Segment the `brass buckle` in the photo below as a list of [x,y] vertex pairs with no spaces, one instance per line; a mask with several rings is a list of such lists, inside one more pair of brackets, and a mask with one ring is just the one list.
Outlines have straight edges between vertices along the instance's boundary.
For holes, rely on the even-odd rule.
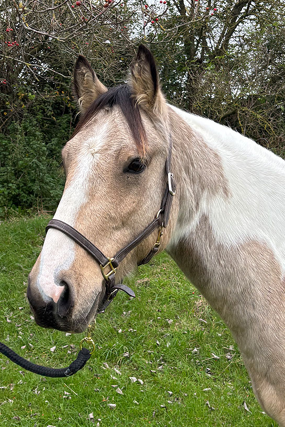
[[159,227],[157,239],[156,243],[154,245],[153,249],[158,249],[160,246],[161,242],[161,238],[163,234],[163,227],[161,227],[163,226]]
[[[103,276],[106,279],[104,280],[108,280],[111,275],[116,273],[116,268],[113,266],[112,261],[115,259],[113,258],[109,258],[107,263],[103,266],[101,263],[100,266]],[[104,270],[105,270],[108,266],[110,269],[106,274]]]

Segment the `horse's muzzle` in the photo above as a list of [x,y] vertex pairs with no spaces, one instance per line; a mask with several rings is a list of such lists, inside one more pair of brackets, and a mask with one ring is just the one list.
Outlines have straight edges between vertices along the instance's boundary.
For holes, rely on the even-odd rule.
[[37,324],[42,327],[55,329],[68,332],[82,332],[87,328],[90,320],[95,316],[99,302],[99,296],[98,294],[87,316],[82,316],[80,317],[74,316],[74,297],[72,291],[66,282],[62,282],[63,290],[59,298],[56,302],[51,298],[47,299],[43,297],[38,289],[32,285],[29,276],[29,282],[27,292],[27,297],[29,302]]

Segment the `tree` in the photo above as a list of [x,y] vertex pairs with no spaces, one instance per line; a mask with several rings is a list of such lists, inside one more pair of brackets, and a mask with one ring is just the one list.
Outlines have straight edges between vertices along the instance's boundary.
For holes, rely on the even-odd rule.
[[[130,63],[139,43],[143,42],[149,45],[158,61],[163,89],[169,101],[194,113],[203,115],[230,126],[280,154],[284,152],[285,132],[284,110],[285,106],[285,65],[283,48],[285,44],[285,0],[151,0],[146,2],[125,0],[29,0],[23,1],[3,0],[0,6],[0,42],[2,46],[0,53],[0,143],[0,205],[3,209],[20,206],[29,207],[36,206],[54,209],[62,187],[57,183],[63,181],[58,169],[62,144],[71,136],[77,115],[75,105],[72,100],[71,77],[74,62],[79,54],[86,56],[105,85],[112,86],[123,82]],[[34,175],[35,158],[38,162]]]
[[[276,150],[279,154],[283,153],[285,131],[284,126],[284,54],[281,49],[284,45],[285,29],[285,1],[255,1],[249,0],[227,1],[199,1],[172,0],[164,27],[165,31],[160,33],[152,42],[156,55],[162,63],[162,75],[165,91],[173,102],[195,113],[201,114],[229,125],[266,146]],[[171,52],[166,53],[166,43],[171,47]]]

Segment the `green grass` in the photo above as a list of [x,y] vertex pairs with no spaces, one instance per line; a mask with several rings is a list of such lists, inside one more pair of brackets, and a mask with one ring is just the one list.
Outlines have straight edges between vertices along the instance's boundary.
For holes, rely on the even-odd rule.
[[[143,267],[128,281],[138,296],[132,301],[123,293],[119,294],[104,314],[98,316],[96,328],[92,334],[96,344],[96,352],[84,369],[72,377],[64,379],[43,378],[23,370],[0,355],[0,426],[86,426],[97,425],[101,427],[154,426],[259,426],[278,426],[263,413],[253,394],[250,382],[237,348],[227,328],[166,254],[161,254],[148,265]],[[68,366],[77,352],[80,340],[85,334],[69,335],[56,331],[43,329],[35,325],[26,300],[27,276],[41,249],[48,217],[36,217],[4,222],[0,225],[0,340],[34,362],[54,367]],[[141,381],[132,382],[129,377],[135,377]],[[117,404],[115,409],[110,409],[109,404]],[[49,349],[56,346],[54,353]],[[118,393],[118,387],[123,394]]]

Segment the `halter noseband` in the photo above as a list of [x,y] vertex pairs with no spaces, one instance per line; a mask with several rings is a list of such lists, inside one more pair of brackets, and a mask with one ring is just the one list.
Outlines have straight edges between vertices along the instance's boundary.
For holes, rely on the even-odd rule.
[[105,295],[97,312],[104,312],[107,307],[114,298],[119,290],[126,292],[130,297],[135,297],[134,291],[124,284],[115,284],[115,278],[116,270],[123,259],[127,256],[129,252],[137,246],[158,227],[158,236],[155,245],[144,259],[137,264],[140,265],[148,263],[154,255],[158,252],[160,245],[160,240],[163,233],[163,228],[166,228],[169,218],[172,201],[176,187],[173,175],[170,171],[171,158],[172,152],[172,140],[170,135],[170,144],[168,156],[165,164],[165,168],[167,179],[167,184],[162,201],[160,209],[154,219],[139,235],[123,248],[112,258],[107,257],[89,240],[74,228],[66,223],[56,219],[52,219],[48,224],[46,228],[46,232],[51,228],[57,229],[67,235],[88,252],[97,262],[100,266],[104,278],[105,290]]

